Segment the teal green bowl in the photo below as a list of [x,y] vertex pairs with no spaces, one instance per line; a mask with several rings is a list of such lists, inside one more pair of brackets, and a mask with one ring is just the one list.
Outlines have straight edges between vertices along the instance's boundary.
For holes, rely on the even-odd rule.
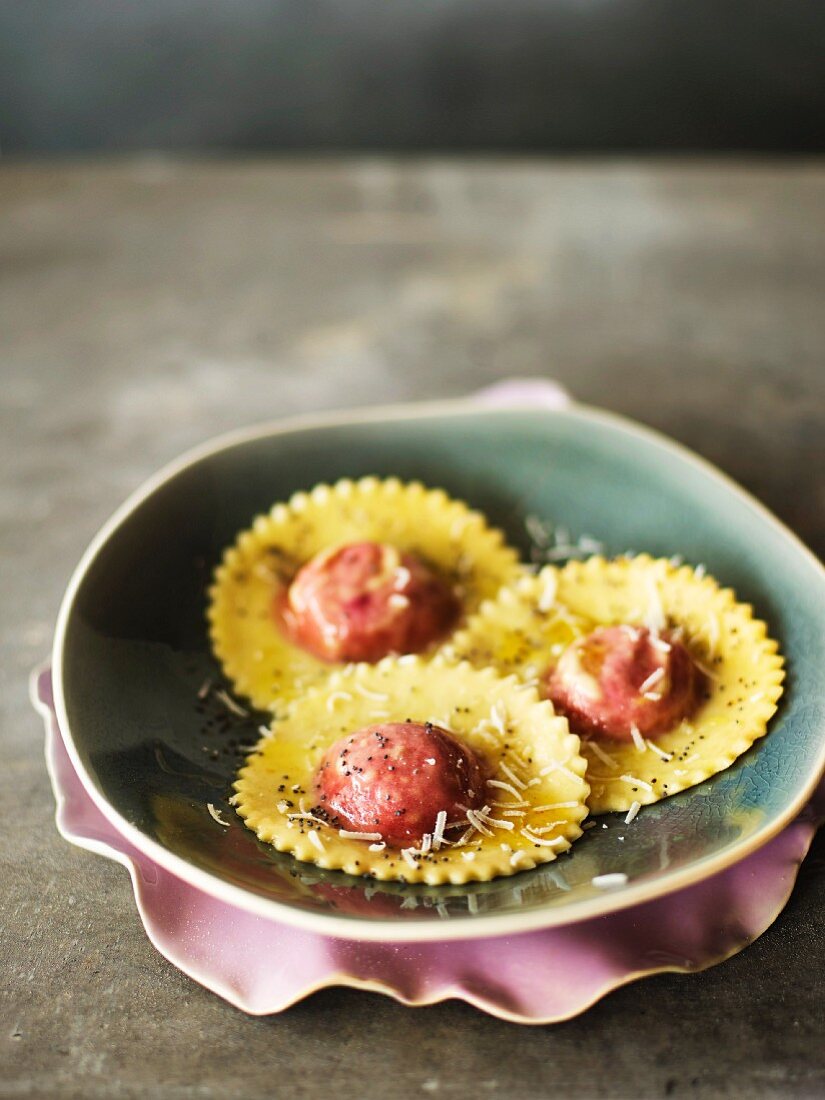
[[[811,796],[825,763],[825,573],[814,557],[766,510],[712,467],[659,435],[617,417],[582,407],[552,412],[525,408],[494,410],[466,401],[323,417],[244,430],[200,448],[157,475],[121,508],[95,539],[76,570],[61,608],[53,658],[56,709],[73,763],[89,794],[112,823],[150,858],[198,888],[258,914],[347,938],[406,941],[499,935],[579,921],[671,893],[718,872],[764,844],[796,815]],[[486,884],[437,887],[369,883],[300,863],[258,842],[226,802],[245,745],[253,742],[264,715],[236,716],[213,697],[198,698],[201,684],[221,677],[210,651],[205,620],[206,588],[224,549],[257,513],[315,483],[369,474],[415,479],[441,487],[485,512],[528,555],[525,517],[536,516],[602,542],[607,553],[642,551],[702,564],[767,621],[787,660],[786,690],[768,734],[731,768],[708,782],[643,810],[629,827],[620,815],[607,815],[554,864]],[[592,886],[593,877],[618,872],[627,875],[626,885],[607,891]],[[229,828],[211,819],[208,803],[219,809]]]

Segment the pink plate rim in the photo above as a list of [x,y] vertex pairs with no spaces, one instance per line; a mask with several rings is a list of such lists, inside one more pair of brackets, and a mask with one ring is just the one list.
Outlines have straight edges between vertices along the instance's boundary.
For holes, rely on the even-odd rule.
[[416,943],[380,943],[336,938],[256,915],[200,890],[158,865],[124,838],[92,801],[70,761],[52,704],[50,667],[46,665],[32,673],[31,700],[46,723],[46,762],[57,803],[56,824],[67,841],[121,863],[129,870],[138,912],[150,941],[165,958],[187,975],[248,1015],[276,1014],[323,988],[342,986],[378,992],[408,1006],[425,1006],[456,998],[500,1019],[523,1024],[551,1024],[576,1016],[622,985],[656,973],[699,971],[729,958],[764,932],[782,911],[819,822],[825,817],[825,785],[821,785],[814,800],[789,827],[742,861],[678,893],[577,924],[509,936]]

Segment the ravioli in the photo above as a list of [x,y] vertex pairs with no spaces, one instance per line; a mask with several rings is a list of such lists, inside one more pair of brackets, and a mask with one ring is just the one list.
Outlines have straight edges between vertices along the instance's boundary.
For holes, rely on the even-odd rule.
[[448,581],[460,602],[463,619],[519,572],[516,552],[506,544],[501,532],[489,526],[483,516],[439,489],[427,489],[421,483],[369,477],[356,481],[344,480],[295,494],[286,504],[276,504],[269,514],[258,517],[226,552],[211,587],[208,615],[213,649],[236,691],[248,697],[256,708],[275,710],[324,679],[335,665],[306,651],[276,621],[274,606],[301,567],[319,553],[358,540],[375,540],[417,557]]
[[597,737],[582,738],[582,751],[588,762],[587,777],[591,787],[589,805],[592,813],[625,810],[656,801],[690,787],[727,768],[766,732],[782,692],[783,660],[764,623],[754,618],[751,606],[737,602],[733,592],[697,570],[643,555],[608,561],[601,557],[571,562],[562,568],[548,567],[535,576],[526,575],[483,606],[446,648],[449,655],[481,666],[490,664],[504,673],[515,673],[528,682],[536,682],[573,641],[600,626],[625,624],[657,630],[683,630],[683,640],[704,678],[702,696],[694,713],[667,732],[629,742],[606,741]]
[[[579,738],[570,732],[566,719],[555,714],[551,704],[514,677],[500,678],[492,669],[475,670],[467,662],[455,666],[439,657],[427,662],[414,654],[334,671],[326,682],[293,701],[282,717],[276,718],[239,773],[232,801],[239,815],[261,840],[316,866],[379,879],[436,884],[482,881],[526,870],[555,859],[581,835],[588,791]],[[485,806],[445,834],[435,821],[430,843],[404,849],[385,846],[374,837],[354,838],[323,820],[314,801],[315,773],[328,748],[351,732],[380,723],[403,723],[409,719],[443,728],[485,761]]]

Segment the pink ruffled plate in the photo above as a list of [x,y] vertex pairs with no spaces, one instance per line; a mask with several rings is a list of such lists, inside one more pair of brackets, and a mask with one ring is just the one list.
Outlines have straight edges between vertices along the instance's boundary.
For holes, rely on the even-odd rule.
[[140,915],[151,942],[176,967],[241,1010],[257,1016],[280,1012],[320,988],[338,985],[373,990],[410,1005],[425,1005],[457,997],[495,1016],[521,1023],[551,1023],[578,1015],[610,991],[633,980],[662,971],[698,971],[732,956],[765,931],[783,909],[819,822],[825,817],[825,783],[795,822],[749,858],[699,884],[645,905],[574,925],[508,937],[413,944],[368,943],[328,937],[258,917],[208,895],[164,870],[124,839],[93,803],[71,764],[54,712],[49,667],[33,675],[31,698],[46,722],[46,758],[57,803],[57,828],[68,841],[118,861],[129,870]]

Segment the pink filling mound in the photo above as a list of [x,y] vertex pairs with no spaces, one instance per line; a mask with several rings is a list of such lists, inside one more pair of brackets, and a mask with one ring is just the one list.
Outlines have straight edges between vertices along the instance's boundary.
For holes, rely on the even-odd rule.
[[453,626],[461,608],[449,584],[421,561],[388,545],[366,541],[322,551],[299,570],[284,596],[277,601],[276,615],[295,643],[323,660],[334,662],[364,661],[373,663],[388,655],[421,652]]
[[334,827],[378,835],[390,846],[399,848],[418,844],[426,834],[435,832],[437,815],[444,810],[447,825],[466,824],[466,811],[482,806],[485,786],[485,772],[481,761],[472,750],[441,727],[409,721],[368,726],[334,743],[325,754],[316,773],[315,790],[319,808]]
[[632,740],[634,728],[642,737],[666,732],[690,714],[697,705],[703,678],[686,647],[673,633],[653,634],[649,629],[626,626],[601,627],[573,643],[564,653],[557,666],[546,674],[546,693],[558,711],[567,716],[572,729],[579,734],[628,741]]

